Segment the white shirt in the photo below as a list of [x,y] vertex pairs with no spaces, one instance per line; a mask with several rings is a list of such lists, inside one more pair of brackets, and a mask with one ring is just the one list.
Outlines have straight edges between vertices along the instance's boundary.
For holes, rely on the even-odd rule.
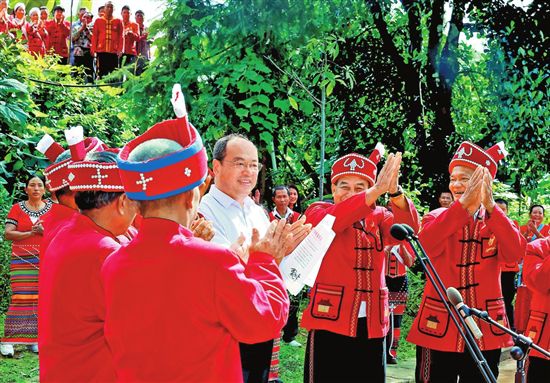
[[259,230],[260,238],[265,234],[270,223],[262,207],[256,205],[250,197],[245,198],[243,206],[238,202],[218,189],[214,184],[208,193],[204,195],[199,206],[199,212],[208,220],[212,222],[215,232],[212,242],[228,247],[235,242],[241,233],[246,237],[246,243],[250,244],[253,227]]
[[288,217],[292,216],[294,212],[294,211],[287,207],[287,210],[283,218],[278,212],[276,207],[275,207],[272,213],[278,219],[284,219],[282,218],[288,219]]

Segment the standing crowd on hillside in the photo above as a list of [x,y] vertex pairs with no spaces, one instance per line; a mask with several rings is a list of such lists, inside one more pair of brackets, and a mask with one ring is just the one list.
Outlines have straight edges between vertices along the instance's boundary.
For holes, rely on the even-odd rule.
[[10,11],[9,0],[0,0],[0,32],[20,41],[34,56],[57,55],[59,64],[76,66],[82,68],[86,82],[90,83],[107,75],[121,66],[132,65],[132,72],[138,75],[142,73],[150,60],[150,50],[151,42],[148,28],[144,23],[144,11],[136,10],[134,22],[131,19],[132,13],[128,4],[122,7],[120,18],[114,17],[114,4],[110,1],[99,7],[96,16],[86,8],[80,8],[77,20],[71,24],[66,18],[65,9],[60,5],[53,7],[51,14],[46,6],[34,7],[27,11],[24,3],[16,3]]

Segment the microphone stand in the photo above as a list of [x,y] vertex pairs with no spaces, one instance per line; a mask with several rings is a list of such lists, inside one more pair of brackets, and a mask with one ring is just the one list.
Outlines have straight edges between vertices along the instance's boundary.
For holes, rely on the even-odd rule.
[[487,323],[496,327],[510,335],[511,335],[514,341],[514,347],[510,350],[510,354],[513,359],[517,361],[517,368],[515,376],[515,383],[526,383],[525,364],[525,360],[527,357],[531,348],[532,348],[549,358],[550,358],[550,353],[539,346],[530,338],[514,331],[510,329],[491,318],[487,312],[472,308],[466,308],[470,315],[474,315]]
[[450,306],[447,300],[446,294],[442,293],[447,290],[446,288],[418,239],[412,230],[404,227],[408,234],[405,239],[409,242],[427,277],[434,287],[439,297],[443,303],[452,320],[457,328],[460,335],[464,340],[466,347],[477,365],[486,383],[496,383],[497,381],[492,371],[475,340],[470,330],[467,326],[462,315],[460,315],[454,306]]

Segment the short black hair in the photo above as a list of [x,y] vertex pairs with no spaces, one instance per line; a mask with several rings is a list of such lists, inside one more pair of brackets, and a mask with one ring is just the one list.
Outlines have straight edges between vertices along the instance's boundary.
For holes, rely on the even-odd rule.
[[543,213],[543,215],[545,211],[544,206],[543,206],[539,204],[535,204],[531,206],[529,210],[529,214],[531,214],[533,211],[535,207],[540,207],[542,209]]
[[498,204],[502,204],[506,206],[507,208],[508,206],[508,201],[502,198],[497,198],[493,201]]
[[288,196],[290,194],[289,191],[288,187],[283,185],[279,185],[279,186],[274,187],[272,191],[272,197],[273,199],[276,195],[276,192],[281,190],[285,190],[287,193]]
[[141,10],[137,10],[135,13],[135,15],[142,14],[140,15],[144,16],[144,12]]
[[213,153],[213,159],[220,161],[224,159],[226,155],[226,151],[228,142],[234,139],[240,138],[245,140],[251,142],[247,137],[241,134],[237,133],[232,133],[221,138],[215,143]]
[[121,9],[121,12],[125,10],[126,10],[130,11],[130,7],[128,5],[124,5]]
[[[120,197],[124,192],[85,191],[80,191],[75,194],[75,201],[79,209],[83,211],[101,208],[108,205],[113,201]],[[97,152],[91,153],[86,156],[86,160],[99,162],[102,163],[116,163],[117,157],[116,153],[108,151],[103,151],[101,152]]]
[[102,5],[98,7],[98,13],[100,13],[105,7],[106,6]]
[[65,12],[65,9],[60,5],[55,6],[52,10],[53,14],[54,13],[58,10],[62,10],[60,11]]
[[25,187],[28,187],[31,180],[35,178],[37,178],[41,180],[43,184],[45,184],[45,180],[44,179],[41,175],[37,174],[32,174],[28,176],[25,183]]
[[38,8],[42,11],[43,10],[49,11],[48,10],[47,6],[41,6]]
[[447,190],[441,190],[438,195],[439,197],[444,193],[446,193],[451,194],[451,198],[452,196],[452,195],[451,191]]

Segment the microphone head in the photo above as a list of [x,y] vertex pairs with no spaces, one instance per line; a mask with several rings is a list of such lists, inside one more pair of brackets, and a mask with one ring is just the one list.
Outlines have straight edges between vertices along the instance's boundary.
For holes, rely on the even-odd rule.
[[415,233],[411,226],[410,226],[406,224],[401,224],[401,225],[407,232],[409,236],[413,236]]
[[408,231],[404,228],[402,224],[393,224],[390,229],[390,234],[396,239],[400,241],[405,240],[408,236]]
[[461,295],[457,289],[453,287],[449,287],[446,291],[448,299],[455,306],[456,306],[461,303],[463,303],[463,299]]

